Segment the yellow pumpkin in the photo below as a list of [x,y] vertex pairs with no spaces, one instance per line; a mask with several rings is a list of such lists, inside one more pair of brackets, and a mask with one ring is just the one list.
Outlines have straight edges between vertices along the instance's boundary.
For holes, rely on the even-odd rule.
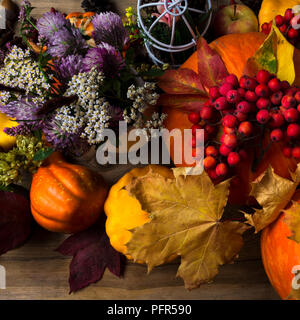
[[106,227],[106,232],[110,239],[111,245],[118,251],[126,255],[130,259],[132,258],[126,254],[127,250],[126,244],[130,241],[132,234],[129,230],[143,225],[149,221],[149,214],[145,211],[143,211],[138,200],[130,196],[125,188],[133,178],[144,176],[148,173],[150,169],[164,177],[170,179],[174,178],[173,172],[168,168],[157,165],[150,165],[143,168],[136,168],[125,174],[116,184],[112,186],[104,206],[104,211],[107,216]]
[[274,19],[276,15],[284,15],[286,9],[291,8],[292,8],[297,5],[300,5],[300,0],[263,0],[259,14],[259,24],[261,25],[266,22],[268,23]]
[[9,127],[10,128],[18,126],[18,122],[14,121],[9,117],[2,113],[0,113],[0,148],[1,148],[5,151],[7,151],[12,148],[15,144],[16,140],[16,138],[8,135],[4,132],[3,131],[4,128]]

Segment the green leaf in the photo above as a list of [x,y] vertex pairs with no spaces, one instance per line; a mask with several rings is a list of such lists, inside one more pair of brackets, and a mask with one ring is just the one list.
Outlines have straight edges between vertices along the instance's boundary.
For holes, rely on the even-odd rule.
[[54,151],[54,149],[50,148],[46,148],[48,149],[42,149],[36,152],[33,159],[35,161],[42,161],[48,158]]
[[142,77],[148,77],[152,78],[161,77],[165,72],[164,70],[158,69],[150,69],[149,71],[141,72],[140,75]]
[[41,141],[42,137],[42,131],[41,130],[37,130],[33,132],[35,137],[40,141]]

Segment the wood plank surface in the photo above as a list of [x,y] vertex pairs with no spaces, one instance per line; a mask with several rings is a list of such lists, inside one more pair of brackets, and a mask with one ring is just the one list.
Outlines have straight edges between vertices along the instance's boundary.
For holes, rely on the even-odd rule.
[[[107,271],[102,280],[72,295],[68,295],[68,271],[70,259],[54,251],[66,236],[49,232],[36,227],[29,241],[23,246],[0,257],[0,264],[6,268],[7,277],[6,290],[0,290],[0,300],[9,299],[194,299],[280,299],[269,283],[263,268],[260,256],[259,241],[259,236],[250,233],[246,238],[244,247],[241,252],[238,260],[233,264],[221,267],[219,275],[215,279],[213,283],[203,285],[198,289],[191,291],[185,290],[182,280],[175,277],[178,266],[178,261],[157,268],[147,275],[146,266],[132,263],[127,264],[125,273],[122,279],[117,278]],[[49,1],[31,0],[33,6],[37,7],[32,14],[38,17],[52,6],[65,12],[81,11],[80,0],[61,0]],[[111,183],[116,180],[125,172],[129,170],[131,166],[120,166],[112,172],[109,168],[104,169],[97,166],[91,157],[84,160],[89,162],[91,167],[98,168]],[[115,2],[121,11],[129,5],[136,5],[136,0],[119,0]]]

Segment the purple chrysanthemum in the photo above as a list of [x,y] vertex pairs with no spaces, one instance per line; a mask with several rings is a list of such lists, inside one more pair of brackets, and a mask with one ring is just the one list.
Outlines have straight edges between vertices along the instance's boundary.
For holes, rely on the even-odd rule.
[[103,72],[106,77],[113,77],[119,74],[121,69],[124,67],[124,62],[120,54],[115,48],[110,45],[106,43],[102,43],[96,48],[90,48],[88,52],[83,61],[84,69],[88,73],[93,67],[97,67],[97,70]]
[[32,124],[35,122],[39,122],[42,118],[36,114],[39,109],[42,105],[37,105],[29,99],[24,98],[22,99],[13,101],[5,105],[0,105],[0,111],[8,116],[16,119],[16,120],[19,124],[28,123]]
[[49,41],[53,35],[64,27],[66,26],[70,27],[70,23],[69,20],[66,20],[63,14],[59,12],[46,12],[37,22],[37,26],[36,24],[39,34],[40,38],[44,38]]
[[8,127],[4,128],[3,132],[10,136],[15,136],[15,137],[19,135],[30,135],[32,131],[32,127],[25,124],[24,124],[13,127]]
[[63,79],[69,79],[73,77],[75,75],[84,71],[83,64],[83,60],[82,56],[76,55],[70,55],[66,57],[62,57],[57,64],[57,68],[60,74]]
[[102,13],[98,14],[93,18],[92,23],[94,27],[93,37],[96,43],[99,44],[103,42],[107,43],[120,50],[122,50],[124,45],[128,40],[128,33],[123,24],[122,20],[120,16],[112,12],[108,12],[106,13]]
[[73,27],[69,28],[64,28],[54,33],[50,40],[48,47],[48,51],[52,56],[60,58],[69,55],[84,54],[88,48],[88,46],[85,40],[79,30]]
[[65,153],[73,154],[77,156],[81,156],[83,154],[88,151],[89,147],[85,139],[80,138],[81,130],[75,134],[69,134],[63,130],[61,124],[57,120],[53,118],[46,123],[42,129],[46,139],[55,149],[55,150],[62,151]]

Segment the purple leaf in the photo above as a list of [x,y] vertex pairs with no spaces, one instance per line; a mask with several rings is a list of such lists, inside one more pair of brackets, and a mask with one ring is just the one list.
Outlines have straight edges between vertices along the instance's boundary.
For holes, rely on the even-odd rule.
[[23,194],[5,191],[0,191],[0,255],[19,246],[24,243],[30,234],[32,221],[32,218],[30,210],[30,204],[28,198]]
[[107,268],[115,275],[119,277],[123,274],[123,256],[112,247],[105,231],[105,220],[103,216],[96,224],[87,230],[72,235],[63,242],[56,250],[57,251],[64,255],[73,256],[73,258],[70,264],[70,275],[69,277],[70,293],[75,292],[85,287],[102,279],[105,269]]

